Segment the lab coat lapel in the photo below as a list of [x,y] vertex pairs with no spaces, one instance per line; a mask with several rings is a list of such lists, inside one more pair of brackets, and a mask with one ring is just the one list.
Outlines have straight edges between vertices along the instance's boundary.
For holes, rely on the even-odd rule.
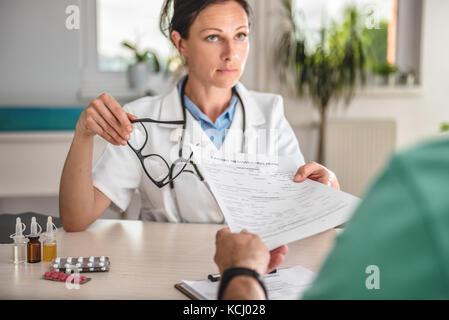
[[186,112],[187,120],[187,124],[185,137],[184,141],[185,149],[189,150],[189,154],[185,153],[184,156],[190,156],[191,149],[189,145],[190,143],[196,146],[200,146],[202,148],[215,148],[215,146],[207,135],[202,128],[198,121],[193,118],[189,111]]
[[266,122],[265,116],[250,93],[244,86],[243,84],[239,82],[236,88],[244,104],[245,109],[246,113],[246,127],[247,131],[250,127],[259,126]]
[[221,147],[219,151],[224,154],[230,154],[238,152],[245,152],[242,150],[243,130],[243,114],[240,100],[238,101],[232,122],[230,128],[227,130],[225,138]]
[[[224,153],[233,153],[237,152],[248,153],[250,148],[248,144],[252,143],[257,136],[258,127],[264,124],[266,120],[264,115],[255,101],[247,89],[239,82],[236,87],[237,93],[239,94],[242,101],[238,102],[236,111],[230,129],[227,134],[221,149],[222,149]],[[243,109],[241,103],[243,102],[245,113],[246,129],[243,137],[242,133],[243,125]],[[246,139],[246,140],[242,151],[242,139]]]
[[[176,84],[171,91],[165,96],[161,100],[161,106],[159,114],[158,120],[163,121],[176,121],[183,120],[183,115],[179,92],[178,92]],[[169,124],[157,124],[162,127],[173,128],[179,128],[181,125]]]
[[[184,121],[183,117],[182,108],[180,100],[180,96],[176,86],[166,95],[161,98],[159,114],[156,120],[165,121]],[[171,163],[177,159],[178,155],[177,148],[175,154],[172,148],[172,143],[179,145],[182,135],[182,125],[176,124],[172,124],[158,123],[157,126],[162,130],[166,132],[168,138],[171,143],[167,144],[167,150],[172,150],[168,152]]]

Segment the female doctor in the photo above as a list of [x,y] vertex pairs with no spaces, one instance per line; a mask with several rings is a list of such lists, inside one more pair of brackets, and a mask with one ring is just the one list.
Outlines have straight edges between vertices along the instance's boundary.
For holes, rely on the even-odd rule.
[[[60,187],[60,214],[63,226],[68,231],[80,231],[85,229],[105,211],[112,201],[122,210],[126,210],[137,188],[142,198],[141,219],[159,221],[207,223],[223,223],[224,219],[199,170],[191,156],[190,143],[206,148],[213,148],[224,153],[271,154],[295,156],[298,170],[294,179],[298,182],[308,178],[339,188],[337,180],[332,172],[314,162],[305,164],[293,131],[283,114],[283,101],[279,95],[249,91],[239,82],[249,53],[249,36],[251,21],[251,8],[246,0],[166,0],[161,15],[161,28],[170,38],[185,61],[188,72],[167,95],[142,98],[121,107],[111,95],[104,94],[93,100],[83,111],[78,120],[72,144],[63,169]],[[93,139],[96,134],[109,142],[103,154],[92,169]]]

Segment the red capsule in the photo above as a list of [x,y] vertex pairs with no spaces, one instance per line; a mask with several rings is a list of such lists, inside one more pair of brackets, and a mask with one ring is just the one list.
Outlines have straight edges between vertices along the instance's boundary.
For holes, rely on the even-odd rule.
[[51,272],[46,272],[45,274],[45,278],[46,276],[47,278],[52,276]]
[[56,274],[51,277],[54,279],[58,279],[59,276]]

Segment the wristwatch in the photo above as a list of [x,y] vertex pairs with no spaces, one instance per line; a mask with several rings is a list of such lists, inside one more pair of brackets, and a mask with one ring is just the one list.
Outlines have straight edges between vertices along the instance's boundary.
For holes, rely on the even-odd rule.
[[222,275],[221,280],[219,287],[217,299],[222,301],[224,292],[229,283],[234,277],[242,275],[247,275],[252,277],[258,281],[264,291],[266,299],[268,299],[268,296],[267,291],[262,278],[259,273],[254,270],[248,268],[236,267],[232,267],[234,268],[229,268],[224,271]]

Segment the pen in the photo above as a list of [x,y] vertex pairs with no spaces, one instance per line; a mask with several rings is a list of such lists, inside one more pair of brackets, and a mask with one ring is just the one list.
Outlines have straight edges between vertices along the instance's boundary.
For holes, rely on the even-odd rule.
[[[210,274],[208,275],[208,279],[212,282],[216,282],[220,280],[220,275],[219,273],[217,274]],[[273,274],[277,272],[277,269],[272,270],[274,271],[269,272],[269,274]]]

